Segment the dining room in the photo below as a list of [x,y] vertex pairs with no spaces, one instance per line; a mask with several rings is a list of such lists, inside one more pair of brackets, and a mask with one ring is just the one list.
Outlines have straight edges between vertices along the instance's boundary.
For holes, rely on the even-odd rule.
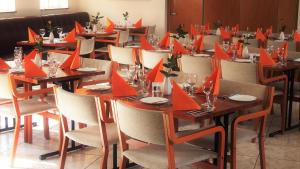
[[163,169],[300,169],[300,0],[184,0],[7,0],[0,0],[0,169]]

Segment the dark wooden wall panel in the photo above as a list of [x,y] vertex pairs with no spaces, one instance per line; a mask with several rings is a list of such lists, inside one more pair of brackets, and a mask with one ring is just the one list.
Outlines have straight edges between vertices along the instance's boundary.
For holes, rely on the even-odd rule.
[[286,31],[290,32],[293,30],[297,29],[298,8],[298,0],[279,0],[278,18],[279,22],[278,23],[278,28],[283,23],[287,26],[286,29]]

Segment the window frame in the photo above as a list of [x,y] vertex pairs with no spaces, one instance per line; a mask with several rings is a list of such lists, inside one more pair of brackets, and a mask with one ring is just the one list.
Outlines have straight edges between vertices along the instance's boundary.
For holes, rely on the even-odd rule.
[[9,10],[3,11],[0,10],[0,14],[10,13],[14,13],[17,12],[16,5],[16,0],[12,0],[14,1],[14,9],[13,10]]
[[[41,0],[39,0],[40,4],[39,6],[41,7],[39,7],[41,11],[52,10],[58,10],[69,9],[69,4],[69,0],[67,0],[67,5],[68,7],[63,7],[49,8],[43,8],[42,10],[41,5]],[[50,0],[48,0],[48,1],[49,1]]]

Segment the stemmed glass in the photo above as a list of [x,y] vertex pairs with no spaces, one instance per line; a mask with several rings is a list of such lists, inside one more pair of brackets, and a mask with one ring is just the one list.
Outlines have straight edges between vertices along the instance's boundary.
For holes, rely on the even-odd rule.
[[85,25],[86,32],[89,32],[90,28],[91,24],[90,26],[90,22],[86,22]]
[[140,87],[140,91],[142,96],[148,95],[148,92],[147,87],[148,87],[146,74],[143,68],[138,68],[137,73],[138,78]]
[[194,95],[194,89],[198,79],[198,75],[193,73],[188,75],[188,80],[187,81],[190,86],[190,91],[189,95],[193,97]]
[[23,52],[22,47],[15,47],[14,52],[14,61],[16,66],[14,67],[17,69],[22,69],[22,58]]
[[62,39],[63,33],[63,28],[62,27],[58,27],[57,30],[58,36],[59,34],[59,39]]
[[226,53],[229,49],[229,42],[227,41],[223,41],[223,48]]
[[41,29],[40,28],[39,33],[42,37],[43,39],[46,33],[45,29]]
[[129,65],[127,75],[129,84],[134,85],[134,78],[136,71],[136,66],[134,65]]
[[213,81],[209,81],[207,85],[207,80],[204,80],[203,83],[203,93],[205,94],[206,98],[206,103],[202,104],[205,106],[208,107],[211,105],[210,100],[210,95],[213,88]]
[[282,67],[283,66],[285,65],[284,51],[286,49],[282,48],[278,48],[277,51],[278,58]]

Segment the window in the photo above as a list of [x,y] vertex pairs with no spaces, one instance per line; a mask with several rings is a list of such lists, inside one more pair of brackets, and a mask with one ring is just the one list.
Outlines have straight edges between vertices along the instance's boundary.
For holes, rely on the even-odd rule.
[[68,0],[40,0],[40,9],[57,9],[64,8],[68,8]]
[[0,0],[0,12],[12,12],[16,11],[15,2],[15,0]]

